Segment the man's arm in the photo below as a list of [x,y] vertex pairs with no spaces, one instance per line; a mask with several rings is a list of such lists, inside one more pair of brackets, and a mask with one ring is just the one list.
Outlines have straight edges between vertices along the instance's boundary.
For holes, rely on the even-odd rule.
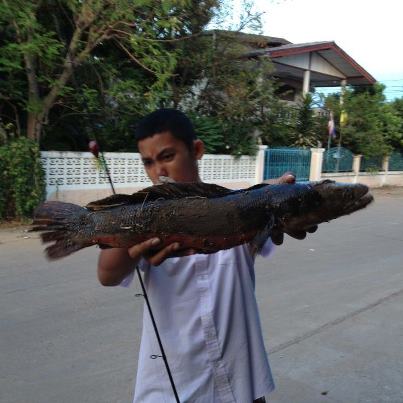
[[155,251],[155,249],[161,241],[157,238],[153,238],[135,245],[128,249],[120,248],[105,249],[100,252],[97,271],[100,283],[105,286],[115,286],[120,284],[134,269],[143,256],[151,265],[157,266],[163,262],[167,257],[180,248],[180,244],[176,243],[171,244],[160,250]]

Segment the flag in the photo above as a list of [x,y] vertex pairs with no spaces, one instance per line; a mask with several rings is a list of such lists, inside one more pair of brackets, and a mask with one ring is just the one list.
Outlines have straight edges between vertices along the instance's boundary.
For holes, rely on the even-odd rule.
[[343,127],[346,125],[347,121],[347,114],[343,109],[340,114],[340,126]]
[[330,114],[328,124],[328,133],[330,137],[335,138],[336,136],[335,124],[333,114],[333,112],[330,112]]

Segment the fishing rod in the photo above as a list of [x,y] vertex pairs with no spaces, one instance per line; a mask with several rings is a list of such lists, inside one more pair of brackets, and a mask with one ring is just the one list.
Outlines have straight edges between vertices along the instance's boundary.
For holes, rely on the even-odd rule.
[[[139,279],[143,294],[141,295],[144,297],[152,323],[159,347],[161,352],[161,356],[152,354],[150,357],[152,360],[162,356],[169,379],[173,393],[175,397],[176,403],[180,403],[179,397],[177,391],[166,355],[152,310],[140,271],[138,264],[136,264],[135,270]],[[103,151],[98,141],[95,131],[91,130],[91,136],[94,140],[89,141],[88,146],[90,151],[100,163],[100,167],[104,169],[106,174],[113,194],[116,194],[112,179],[107,162],[104,156]],[[88,139],[90,139],[89,132],[89,126],[94,126],[88,123],[88,119],[90,114],[88,113],[89,109],[84,96],[83,98],[83,107],[86,112],[85,121],[85,129]],[[73,70],[72,75],[72,81],[76,88],[79,89]]]
[[[157,340],[161,352],[161,356],[155,355],[150,356],[151,359],[155,359],[162,356],[169,379],[174,396],[177,403],[180,403],[179,397],[177,391],[173,378],[161,339],[154,316],[152,310],[148,296],[140,271],[138,264],[136,264],[135,270],[137,274],[142,290],[142,296],[144,297],[148,310],[152,323]],[[100,165],[103,166],[107,175],[113,194],[116,194],[113,183],[108,166],[98,142],[96,138],[95,134],[92,134],[95,140],[89,141],[89,148],[91,152],[98,161],[99,159],[99,154],[101,154],[102,160]]]

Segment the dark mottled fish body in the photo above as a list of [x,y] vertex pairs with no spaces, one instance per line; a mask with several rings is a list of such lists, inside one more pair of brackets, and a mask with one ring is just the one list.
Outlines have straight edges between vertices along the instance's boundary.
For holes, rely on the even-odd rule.
[[82,248],[96,244],[111,247],[128,247],[152,237],[161,238],[160,248],[175,241],[180,243],[182,248],[192,248],[201,253],[211,253],[254,240],[261,233],[267,238],[274,226],[278,230],[289,233],[305,230],[322,222],[327,221],[363,208],[373,200],[366,186],[360,185],[338,184],[331,181],[314,183],[271,185],[262,184],[244,190],[232,191],[216,185],[202,184],[166,184],[154,186],[132,195],[117,195],[91,203],[85,208],[70,203],[54,202],[47,202],[40,206],[35,213],[33,230],[44,231],[41,238],[45,242],[55,242],[47,248],[48,257],[55,259],[68,255]]

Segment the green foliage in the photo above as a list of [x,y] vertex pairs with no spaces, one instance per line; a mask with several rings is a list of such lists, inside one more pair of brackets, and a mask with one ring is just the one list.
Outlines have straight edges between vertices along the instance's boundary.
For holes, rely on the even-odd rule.
[[190,119],[191,119],[198,137],[204,142],[205,148],[205,152],[210,154],[215,153],[220,153],[223,147],[224,141],[224,125],[217,119],[213,117],[205,116],[194,114],[188,113]]
[[[258,150],[257,141],[257,137],[255,133],[255,129],[252,125],[245,122],[241,125],[234,120],[225,122],[225,130],[224,134],[225,142],[225,149],[230,151],[231,154],[238,157],[242,155],[255,155]],[[221,153],[229,153],[224,151]]]
[[179,106],[192,115],[197,115],[214,121],[218,129],[210,131],[216,139],[218,131],[222,139],[221,145],[216,144],[214,152],[219,153],[230,153],[234,155],[247,154],[253,154],[257,149],[257,140],[259,135],[266,130],[266,115],[267,105],[274,103],[274,96],[273,83],[268,77],[272,70],[271,62],[265,61],[259,62],[242,58],[248,48],[237,39],[234,33],[214,31],[195,38],[187,44],[183,44],[181,49],[183,57],[176,68],[179,73],[172,82],[174,106]]
[[395,100],[389,104],[390,110],[396,120],[395,123],[398,129],[388,136],[389,142],[393,148],[403,154],[403,98]]
[[291,136],[292,145],[296,147],[306,148],[307,147],[317,147],[322,140],[322,134],[324,131],[324,125],[323,118],[314,114],[313,105],[313,100],[311,94],[307,94],[303,99],[299,106],[295,107],[296,113],[296,118],[295,125],[292,131]]
[[0,219],[10,218],[14,217],[21,218],[31,216],[34,209],[44,198],[45,187],[44,184],[44,175],[40,161],[40,155],[39,148],[36,142],[25,138],[18,138],[0,147]]
[[[383,85],[377,84],[371,87],[359,88],[348,88],[345,92],[343,99],[343,104],[340,103],[340,96],[333,95],[326,98],[326,104],[328,109],[333,111],[338,133],[341,138],[342,144],[356,154],[361,154],[367,157],[372,157],[377,158],[391,153],[393,149],[398,150],[403,149],[403,110],[398,109],[400,105],[399,100],[392,103],[387,103],[383,93],[384,89]],[[340,118],[342,110],[346,121],[341,125]]]
[[[40,1],[21,0],[0,2],[0,107],[5,124],[12,123],[18,128],[18,133],[43,142],[44,148],[66,147],[74,143],[81,150],[84,137],[90,137],[90,130],[99,130],[99,122],[106,116],[107,122],[101,124],[112,138],[122,137],[112,147],[121,148],[126,139],[129,122],[126,113],[136,110],[134,119],[142,113],[155,108],[170,99],[171,89],[167,83],[173,73],[180,51],[172,44],[201,29],[210,19],[218,0],[199,2],[193,0],[147,1],[115,0],[109,1],[91,0],[81,1],[61,0],[56,2],[49,0]],[[124,92],[122,97],[118,92],[120,88],[130,89],[131,93]],[[71,132],[74,139],[70,141],[66,140]]]

